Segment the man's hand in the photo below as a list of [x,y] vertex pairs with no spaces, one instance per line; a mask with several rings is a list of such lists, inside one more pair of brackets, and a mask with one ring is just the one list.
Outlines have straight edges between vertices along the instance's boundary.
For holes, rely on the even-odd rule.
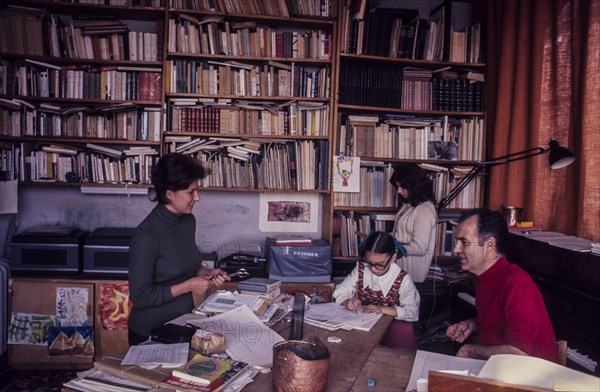
[[528,354],[513,346],[509,345],[494,345],[468,344],[464,344],[455,355],[458,357],[480,359],[489,359],[492,355],[501,354],[528,355]]
[[451,339],[457,342],[461,343],[465,341],[472,333],[476,331],[476,325],[475,320],[471,319],[470,320],[466,320],[449,326],[445,334]]

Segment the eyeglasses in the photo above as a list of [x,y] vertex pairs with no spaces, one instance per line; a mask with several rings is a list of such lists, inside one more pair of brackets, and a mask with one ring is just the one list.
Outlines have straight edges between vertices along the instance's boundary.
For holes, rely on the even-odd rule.
[[376,263],[372,263],[368,261],[367,261],[364,256],[360,261],[365,264],[370,268],[380,270],[385,270],[395,254],[392,254],[384,264]]

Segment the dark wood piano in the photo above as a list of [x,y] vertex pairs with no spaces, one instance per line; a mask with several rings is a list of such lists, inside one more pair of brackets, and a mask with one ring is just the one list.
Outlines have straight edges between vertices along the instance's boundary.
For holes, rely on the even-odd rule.
[[507,253],[508,260],[518,265],[530,274],[540,289],[543,296],[558,339],[568,341],[568,366],[591,373],[600,374],[600,293],[600,256],[587,252],[579,252],[557,247],[541,241],[532,239],[523,234],[510,234],[509,245]]

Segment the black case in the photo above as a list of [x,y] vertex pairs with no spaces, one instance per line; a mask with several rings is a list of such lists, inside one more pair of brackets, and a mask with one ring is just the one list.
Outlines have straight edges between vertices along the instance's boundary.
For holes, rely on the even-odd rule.
[[196,328],[191,326],[183,326],[175,324],[168,324],[152,329],[150,339],[157,342],[166,344],[183,343],[190,343],[195,332],[196,332]]

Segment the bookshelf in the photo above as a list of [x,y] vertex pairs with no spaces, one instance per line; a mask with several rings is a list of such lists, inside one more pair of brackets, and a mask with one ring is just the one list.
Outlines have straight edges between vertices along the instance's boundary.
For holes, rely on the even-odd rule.
[[[404,1],[352,0],[339,6],[339,47],[338,72],[339,100],[334,114],[337,121],[333,138],[332,162],[340,156],[360,158],[360,193],[332,192],[330,211],[332,254],[334,261],[334,275],[344,275],[351,270],[358,255],[358,244],[363,236],[374,230],[392,231],[397,202],[395,189],[388,183],[395,163],[415,162],[431,174],[437,201],[449,192],[456,180],[466,173],[475,162],[483,159],[485,142],[485,94],[484,87],[485,65],[481,20],[477,2],[444,0],[416,2]],[[478,177],[443,214],[453,217],[461,210],[482,205],[482,179]],[[437,255],[444,255],[446,239],[452,224],[445,221],[439,225]]]
[[162,124],[163,76],[162,47],[165,9],[160,1],[108,2],[100,4],[90,4],[49,1],[7,1],[0,17],[0,61],[0,108],[1,112],[0,135],[6,166],[3,170],[4,179],[19,179],[21,184],[48,183],[61,185],[123,183],[148,186],[150,169],[159,156]]
[[306,0],[265,2],[256,0],[203,2],[174,0],[26,1],[9,0],[0,18],[0,80],[0,138],[2,159],[8,163],[3,170],[3,177],[19,179],[21,184],[45,182],[56,185],[126,183],[148,186],[151,168],[161,154],[177,151],[193,155],[211,169],[211,175],[202,183],[203,187],[216,190],[328,192],[333,74],[336,37],[335,5],[332,1]]

